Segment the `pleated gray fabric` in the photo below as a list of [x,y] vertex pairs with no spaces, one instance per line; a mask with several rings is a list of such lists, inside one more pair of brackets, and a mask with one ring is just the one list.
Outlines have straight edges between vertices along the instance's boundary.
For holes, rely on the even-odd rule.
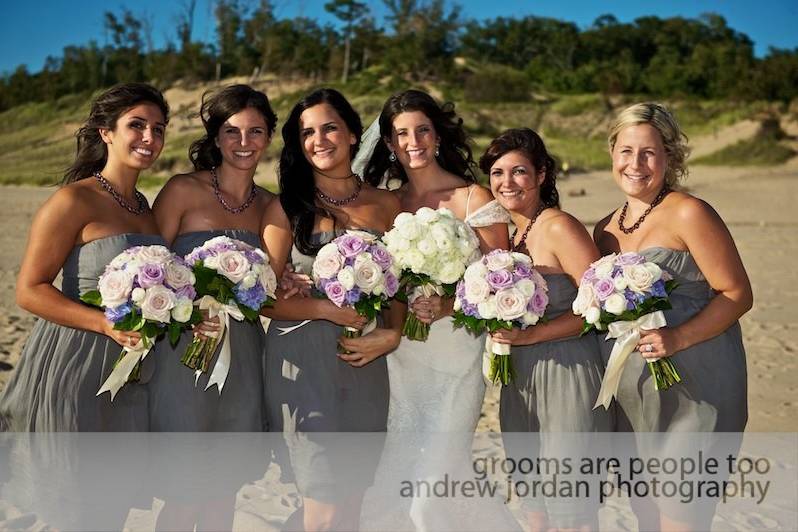
[[[185,331],[175,348],[165,339],[157,343],[150,357],[154,360],[155,369],[149,385],[150,429],[156,431],[206,432],[210,431],[233,432],[266,431],[266,419],[263,398],[264,347],[265,333],[260,323],[241,322],[231,319],[229,330],[224,334],[229,335],[232,356],[228,375],[221,394],[215,386],[205,390],[211,371],[200,376],[195,386],[194,372],[179,361],[193,339],[192,331]],[[175,253],[184,256],[210,239],[222,235],[245,242],[256,247],[260,247],[260,240],[257,234],[243,230],[215,230],[185,233],[176,238],[172,247]],[[211,363],[212,370],[220,349],[220,345]]]
[[[550,458],[585,455],[589,451],[590,440],[572,435],[563,436],[557,433],[611,432],[614,424],[614,410],[593,409],[603,378],[604,365],[595,334],[589,334],[531,345],[512,347],[511,355],[514,377],[510,384],[502,388],[500,404],[500,423],[502,432],[520,432],[541,433],[530,435],[527,446],[518,446],[519,438],[505,439],[505,451],[518,459],[534,457],[538,454]],[[576,528],[593,520],[598,509],[597,505],[587,500],[570,500],[561,497],[550,499],[523,498],[524,507],[531,511],[546,511],[551,525],[560,528]],[[565,274],[548,274],[544,276],[548,286],[549,303],[545,315],[549,320],[570,311],[577,289]]]
[[[65,327],[39,318],[35,324],[22,352],[18,366],[10,381],[0,396],[0,429],[14,431],[144,431],[148,430],[147,383],[152,374],[152,353],[143,361],[140,382],[127,384],[121,389],[112,403],[108,393],[96,396],[97,391],[111,372],[123,348],[106,336],[92,332]],[[74,247],[63,267],[62,293],[71,299],[79,301],[80,294],[97,289],[97,283],[107,264],[122,251],[136,245],[165,245],[160,235],[120,234],[99,239]]]
[[[379,357],[364,367],[354,368],[337,357],[338,341],[343,332],[342,326],[323,320],[313,320],[296,328],[302,322],[272,320],[267,331],[266,398],[270,430],[284,432],[297,485],[302,496],[324,501],[335,501],[340,493],[339,485],[347,485],[350,493],[352,484],[360,484],[364,490],[373,480],[374,470],[379,459],[379,449],[366,455],[352,456],[351,450],[334,449],[334,439],[314,434],[320,432],[378,432],[386,430],[388,403],[388,381],[385,357]],[[291,259],[296,271],[310,274],[314,257],[303,255],[294,246]],[[328,242],[334,238],[333,232],[315,234],[319,242]]]

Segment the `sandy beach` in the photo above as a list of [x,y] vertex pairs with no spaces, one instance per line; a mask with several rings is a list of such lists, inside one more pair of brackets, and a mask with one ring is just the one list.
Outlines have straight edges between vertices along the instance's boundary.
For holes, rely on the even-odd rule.
[[[792,305],[798,300],[798,271],[791,262],[798,254],[798,212],[793,203],[798,196],[798,164],[770,168],[693,168],[686,184],[690,192],[709,202],[727,223],[739,249],[753,286],[755,300],[753,308],[741,321],[747,355],[749,411],[748,432],[798,432],[798,403],[796,395],[796,360],[798,324]],[[55,189],[27,187],[2,187],[0,195],[0,242],[3,252],[0,256],[0,389],[7,381],[35,318],[14,305],[14,286],[32,215]],[[558,184],[564,209],[573,214],[589,227],[621,203],[621,195],[607,171],[569,176]],[[273,494],[275,473],[271,469],[262,481],[242,487],[237,500],[236,529],[273,529],[296,507],[297,496],[289,490]],[[487,392],[478,431],[498,432],[498,388],[492,388]],[[24,515],[0,501],[0,529],[8,529]],[[133,512],[127,524],[135,529],[151,529],[153,512]],[[752,522],[725,523],[733,529],[786,529],[777,519],[771,523]],[[629,529],[629,521],[614,521],[609,528]],[[20,522],[22,529],[37,529],[42,522]]]

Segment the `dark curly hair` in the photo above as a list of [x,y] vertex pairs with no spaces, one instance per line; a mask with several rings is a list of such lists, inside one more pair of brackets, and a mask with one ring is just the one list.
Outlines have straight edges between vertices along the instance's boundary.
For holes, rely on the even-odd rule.
[[[391,138],[393,121],[399,113],[419,111],[423,113],[430,119],[440,140],[438,161],[441,167],[450,172],[463,178],[471,184],[477,181],[473,156],[463,125],[463,120],[455,112],[453,103],[449,102],[440,105],[428,94],[422,91],[410,89],[393,95],[385,102],[379,120],[381,138]],[[398,161],[390,162],[390,151],[384,142],[378,142],[374,152],[366,166],[365,173],[365,180],[374,186],[378,186],[387,171],[389,178],[397,178],[404,183],[408,180],[406,172]]]
[[168,123],[169,113],[169,107],[161,92],[153,86],[143,83],[123,83],[115,86],[102,93],[93,101],[88,118],[76,133],[77,145],[75,160],[66,170],[60,184],[65,185],[90,176],[94,173],[102,170],[107,162],[108,149],[101,137],[99,129],[115,130],[119,117],[132,108],[143,103],[152,103],[160,109],[164,117],[164,121]]
[[315,184],[312,165],[306,159],[300,136],[300,116],[307,109],[325,103],[333,107],[357,140],[350,150],[350,157],[354,157],[359,147],[363,129],[359,115],[341,93],[332,88],[321,88],[306,96],[295,105],[282,129],[284,145],[280,158],[279,169],[280,202],[290,222],[293,234],[294,242],[300,252],[313,256],[322,246],[310,242],[316,216],[336,219],[329,210],[317,204],[315,200]]
[[546,207],[560,207],[559,194],[556,188],[556,163],[554,159],[548,152],[542,139],[534,130],[527,128],[516,128],[507,130],[493,140],[479,160],[479,167],[486,175],[490,174],[491,167],[499,158],[512,151],[519,151],[527,157],[538,173],[542,168],[545,172],[545,177],[540,189],[540,199]]
[[202,138],[193,142],[189,149],[189,158],[196,170],[208,170],[222,164],[222,154],[215,142],[220,128],[229,117],[245,109],[252,108],[260,112],[266,121],[269,138],[274,133],[277,122],[277,116],[273,110],[266,94],[247,85],[239,84],[229,86],[215,93],[207,92],[203,95],[200,114],[206,133]]

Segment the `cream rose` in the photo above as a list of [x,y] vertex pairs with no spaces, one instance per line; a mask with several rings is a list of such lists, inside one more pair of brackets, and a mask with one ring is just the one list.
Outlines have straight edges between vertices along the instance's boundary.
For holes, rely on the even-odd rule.
[[250,265],[243,253],[232,250],[221,252],[218,257],[219,261],[218,271],[234,283],[238,283],[245,277],[248,272]]
[[439,219],[439,213],[431,208],[426,207],[422,207],[416,211],[415,216],[419,223],[425,224],[429,224],[435,222]]
[[165,264],[170,261],[172,254],[166,246],[154,245],[144,246],[138,252],[137,257],[141,262],[148,263]]
[[345,267],[338,272],[337,279],[341,284],[347,291],[351,290],[355,285],[355,276],[353,271],[351,267]]
[[156,285],[146,290],[145,297],[141,304],[142,315],[145,319],[149,319],[164,323],[170,322],[170,311],[175,306],[176,300],[174,293],[170,290],[161,285]]
[[171,287],[176,290],[185,286],[192,284],[194,275],[190,269],[177,263],[171,261],[166,264],[165,271],[165,279],[167,284]]
[[599,307],[591,306],[586,310],[585,315],[585,320],[590,324],[598,324],[600,317],[600,311]]
[[468,302],[472,304],[478,304],[483,302],[487,299],[491,291],[490,286],[483,278],[475,278],[465,281],[465,297]]
[[477,278],[480,279],[485,279],[490,270],[480,261],[470,264],[466,270],[464,275],[464,279],[469,280]]
[[354,274],[355,284],[363,291],[370,294],[374,288],[381,282],[383,277],[381,268],[376,263],[369,259],[364,260],[356,260],[354,268]]
[[187,322],[191,317],[193,309],[193,304],[191,300],[187,298],[180,298],[175,304],[171,311],[171,315],[174,320],[181,323]]
[[336,250],[335,253],[328,252],[324,254],[319,253],[314,262],[312,268],[312,274],[315,279],[329,279],[336,275],[343,264],[343,257]]
[[497,306],[495,297],[491,297],[477,305],[477,310],[480,316],[484,319],[492,319],[497,317]]
[[512,256],[508,251],[503,253],[497,253],[485,256],[486,267],[491,271],[497,271],[497,270],[510,268],[513,264],[513,260]]
[[655,280],[655,272],[644,264],[623,267],[623,275],[627,282],[627,287],[631,290],[638,293],[642,293],[649,289],[658,277]]
[[115,270],[102,275],[98,284],[98,289],[102,298],[102,304],[107,307],[115,308],[127,302],[128,297],[131,293],[133,280],[132,276],[125,271],[119,270]]
[[530,312],[526,312],[521,318],[522,323],[526,325],[534,325],[539,321],[540,317],[536,314]]
[[536,287],[534,282],[530,279],[521,279],[515,283],[515,288],[519,290],[526,298],[530,298],[534,295]]
[[598,306],[598,300],[593,288],[588,283],[584,283],[579,286],[576,298],[575,299],[572,304],[572,309],[575,314],[585,316],[587,311],[589,308]]
[[277,287],[277,283],[276,276],[274,272],[271,267],[266,267],[261,270],[259,277],[259,281],[265,292],[268,296],[273,298]]
[[513,320],[521,317],[526,313],[527,299],[517,288],[509,288],[500,290],[496,294],[496,306],[498,318],[504,320]]
[[604,302],[605,310],[613,314],[618,315],[622,314],[626,308],[626,299],[621,294],[615,293],[607,298]]

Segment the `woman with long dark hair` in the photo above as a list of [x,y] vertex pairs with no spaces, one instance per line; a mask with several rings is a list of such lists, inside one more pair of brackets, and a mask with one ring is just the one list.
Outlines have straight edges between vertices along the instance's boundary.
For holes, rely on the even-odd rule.
[[[63,177],[60,188],[45,202],[33,219],[16,287],[18,305],[39,317],[21,353],[18,367],[0,396],[0,430],[26,432],[128,432],[148,430],[147,382],[152,372],[151,356],[143,361],[139,382],[126,384],[111,401],[109,394],[96,395],[101,385],[108,378],[123,347],[134,346],[140,339],[139,333],[115,330],[102,311],[79,302],[80,295],[95,289],[107,265],[123,250],[138,245],[165,245],[145,197],[135,188],[140,172],[154,164],[163,146],[169,109],[161,93],[148,84],[130,83],[116,86],[99,95],[91,104],[89,116],[77,133],[77,156]],[[57,529],[120,530],[140,487],[143,450],[134,437],[42,434],[7,440],[15,442],[6,492],[12,502]],[[52,285],[61,270],[63,274],[60,290]],[[116,479],[114,489],[109,492],[105,479]]]
[[[367,321],[351,308],[339,308],[327,299],[293,297],[280,300],[264,313],[273,318],[267,334],[267,375],[266,388],[270,430],[284,431],[304,508],[293,517],[306,529],[358,529],[362,493],[372,481],[379,450],[373,448],[355,458],[351,449],[348,460],[341,460],[313,433],[350,431],[363,432],[385,431],[389,388],[384,355],[397,346],[403,317],[387,311],[384,325],[362,337],[360,343],[347,354],[337,353],[344,326],[363,328]],[[292,110],[282,130],[284,145],[280,161],[280,197],[266,208],[262,243],[279,278],[289,261],[298,273],[310,274],[315,255],[323,245],[348,229],[359,229],[379,235],[389,229],[400,207],[394,195],[363,182],[351,169],[352,158],[357,151],[362,131],[360,118],[346,99],[334,89],[320,89],[304,97]],[[353,470],[346,466],[354,461],[358,466]]]
[[[263,212],[275,196],[254,182],[255,173],[276,127],[277,118],[265,94],[246,85],[233,85],[204,95],[200,113],[206,134],[191,145],[188,154],[194,166],[194,172],[172,176],[156,198],[153,209],[162,235],[178,255],[184,256],[213,237],[224,235],[260,247]],[[154,348],[155,371],[150,384],[150,426],[153,431],[216,432],[241,432],[262,431],[267,429],[263,395],[264,349],[265,334],[261,324],[230,320],[229,335],[232,357],[223,390],[213,386],[206,390],[211,371],[198,377],[180,361],[193,338],[191,332],[184,332],[176,347],[162,341]],[[166,504],[158,517],[158,528],[166,530],[191,529],[195,523],[202,529],[228,529],[232,527],[236,493],[242,484],[262,476],[264,453],[249,455],[245,437],[204,446],[195,465],[188,463],[171,475],[167,474],[174,462],[158,465],[167,478],[159,484],[166,489]],[[218,318],[197,328],[196,334],[213,334],[218,327]],[[213,482],[193,481],[191,473],[196,471],[201,477],[214,478]],[[228,464],[223,457],[236,454],[236,461]],[[213,435],[205,440],[217,441]]]
[[[116,331],[101,311],[81,304],[78,298],[82,293],[96,289],[98,280],[107,265],[119,252],[134,245],[163,243],[145,197],[135,188],[139,173],[154,164],[163,146],[169,107],[158,90],[146,84],[130,83],[113,87],[94,100],[87,120],[77,132],[77,155],[61,181],[61,187],[39,210],[33,220],[17,283],[17,303],[24,309],[40,317],[23,349],[19,367],[0,397],[0,426],[11,431],[135,431],[148,429],[146,388],[136,384],[123,387],[112,403],[107,395],[96,396],[97,390],[111,372],[121,346],[134,345],[140,338],[139,333]],[[64,276],[60,290],[52,284],[61,269]],[[141,381],[146,383],[149,364],[145,364]]]
[[[543,321],[526,329],[500,330],[492,334],[494,342],[513,345],[510,355],[514,374],[512,381],[501,389],[500,420],[507,455],[517,460],[537,458],[532,450],[540,448],[542,457],[562,459],[567,456],[584,456],[592,443],[576,434],[563,437],[561,433],[610,432],[613,428],[612,412],[593,408],[603,377],[603,362],[595,334],[580,335],[583,321],[570,310],[582,274],[600,254],[585,228],[576,218],[561,210],[556,183],[556,164],[539,135],[530,128],[507,130],[493,140],[479,162],[481,170],[489,176],[491,189],[498,202],[509,211],[516,230],[511,241],[512,250],[529,255],[535,268],[541,273],[547,284],[548,303]],[[520,497],[525,507],[529,530],[565,529],[598,530],[596,498],[574,501],[566,498]]]

